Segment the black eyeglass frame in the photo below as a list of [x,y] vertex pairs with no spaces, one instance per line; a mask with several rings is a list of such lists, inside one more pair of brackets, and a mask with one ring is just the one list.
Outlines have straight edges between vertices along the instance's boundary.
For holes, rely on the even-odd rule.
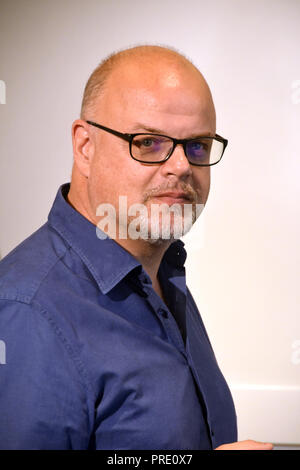
[[[214,163],[202,164],[198,164],[190,162],[188,156],[186,152],[186,147],[187,143],[197,139],[198,138],[182,139],[178,139],[168,136],[161,134],[156,134],[148,133],[144,132],[131,134],[129,133],[122,133],[92,121],[86,120],[87,123],[93,126],[110,133],[128,142],[129,142],[129,149],[131,157],[135,160],[141,163],[150,164],[157,164],[162,163],[166,161],[170,158],[178,144],[182,144],[184,151],[186,157],[191,165],[196,166],[212,166],[220,162],[221,159],[228,144],[228,140],[224,138],[217,134],[214,136],[198,136],[201,138],[216,140],[223,143],[223,150],[221,155],[219,159]],[[164,160],[157,161],[152,162],[140,160],[134,157],[132,153],[132,143],[134,138],[139,135],[153,135],[167,138],[173,141],[173,146],[171,150]]]

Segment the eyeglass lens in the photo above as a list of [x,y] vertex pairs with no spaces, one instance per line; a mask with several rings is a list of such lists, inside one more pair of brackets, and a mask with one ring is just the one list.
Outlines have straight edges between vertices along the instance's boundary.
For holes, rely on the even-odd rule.
[[[167,137],[155,135],[150,135],[142,134],[134,137],[131,148],[132,156],[138,160],[146,162],[157,162],[162,161],[168,157],[173,148],[173,141]],[[216,163],[221,158],[223,150],[223,143],[214,139],[206,138],[200,138],[189,141],[185,144],[185,149],[186,155],[190,163],[198,165],[206,165]]]

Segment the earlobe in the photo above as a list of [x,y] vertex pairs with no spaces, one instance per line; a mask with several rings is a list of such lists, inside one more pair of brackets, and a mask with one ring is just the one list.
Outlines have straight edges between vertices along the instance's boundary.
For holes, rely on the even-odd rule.
[[73,150],[74,162],[81,174],[87,178],[89,178],[91,161],[93,153],[93,148],[94,148],[90,133],[87,125],[85,121],[79,119],[74,121],[72,127],[72,136]]

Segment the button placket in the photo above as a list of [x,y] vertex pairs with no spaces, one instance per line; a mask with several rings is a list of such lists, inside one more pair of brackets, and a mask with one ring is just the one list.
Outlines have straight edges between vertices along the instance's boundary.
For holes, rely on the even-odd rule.
[[168,318],[169,316],[168,311],[163,308],[159,308],[158,310],[158,314],[162,316],[164,318]]
[[162,316],[162,323],[163,323],[168,335],[177,348],[185,355],[186,354],[183,339],[176,321],[175,320],[173,316],[166,308],[160,307],[157,309],[157,313],[161,318]]
[[149,278],[143,273],[143,279],[140,275],[140,281],[142,281],[143,288],[147,295],[147,301],[159,319],[164,329],[167,336],[179,351],[185,355],[185,346],[182,335],[179,329],[179,327],[174,317],[164,302],[154,290],[151,282]]

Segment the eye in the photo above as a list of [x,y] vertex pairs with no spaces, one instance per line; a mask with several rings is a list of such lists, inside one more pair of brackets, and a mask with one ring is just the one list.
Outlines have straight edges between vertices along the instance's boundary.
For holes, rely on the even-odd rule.
[[157,138],[147,137],[140,137],[139,139],[135,139],[135,145],[142,149],[142,148],[149,149],[149,148],[158,146],[160,143],[158,139]]
[[147,138],[143,139],[141,143],[139,144],[144,147],[148,147],[148,148],[152,146],[153,144],[154,146],[154,140],[150,138]]
[[204,142],[199,140],[195,141],[192,141],[188,142],[187,148],[189,153],[195,156],[202,156],[206,154],[208,149],[208,145]]
[[131,148],[132,156],[138,160],[143,161],[155,162],[162,161],[166,158],[172,149],[173,143],[172,139],[165,136],[153,134],[139,134],[134,137]]
[[162,139],[158,136],[142,135],[144,136],[138,136],[134,139],[133,144],[135,146],[139,149],[140,152],[155,152],[160,151],[163,145],[163,139]]
[[200,139],[189,141],[187,144],[186,149],[188,157],[191,161],[201,163],[206,163],[209,158],[210,152],[211,143],[210,140],[203,138],[204,139]]
[[195,141],[190,143],[189,148],[192,152],[199,152],[203,150],[204,148],[204,147],[203,143],[198,141]]

